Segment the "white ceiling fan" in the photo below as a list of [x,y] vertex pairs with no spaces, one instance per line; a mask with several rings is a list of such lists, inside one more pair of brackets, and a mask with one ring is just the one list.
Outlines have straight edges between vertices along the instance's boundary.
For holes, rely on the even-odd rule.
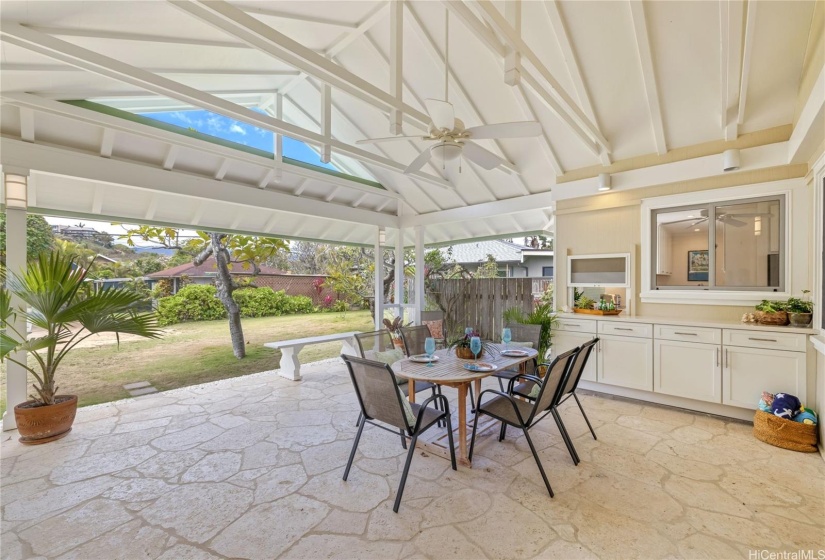
[[535,137],[541,134],[541,124],[534,121],[524,121],[492,124],[465,128],[463,121],[455,117],[454,107],[448,100],[449,44],[448,40],[449,24],[449,12],[447,12],[445,23],[445,100],[425,99],[426,109],[431,121],[427,135],[399,136],[366,139],[355,142],[359,144],[375,144],[403,140],[421,140],[435,142],[426,149],[405,169],[403,173],[411,173],[419,170],[433,157],[445,164],[462,156],[486,170],[490,170],[509,162],[471,140]]
[[[770,216],[770,213],[721,213],[716,215],[716,220],[725,224],[737,227],[742,227],[749,224],[746,222],[735,218],[738,217],[744,218],[762,216]],[[686,229],[696,226],[708,221],[708,211],[704,209],[700,211],[700,218],[690,218],[671,222],[667,225],[672,225],[681,223],[690,222],[685,228]]]

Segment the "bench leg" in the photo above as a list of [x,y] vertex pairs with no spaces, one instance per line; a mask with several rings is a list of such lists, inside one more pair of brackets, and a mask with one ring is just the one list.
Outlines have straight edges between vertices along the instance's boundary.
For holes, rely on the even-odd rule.
[[282,356],[280,362],[280,368],[279,375],[293,381],[301,381],[300,370],[300,362],[298,358],[298,355],[302,348],[302,346],[294,346],[294,347],[281,348]]

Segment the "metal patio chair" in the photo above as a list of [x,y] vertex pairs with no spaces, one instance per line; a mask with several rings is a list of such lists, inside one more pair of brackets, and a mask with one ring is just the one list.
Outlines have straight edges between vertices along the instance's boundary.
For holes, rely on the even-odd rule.
[[[510,324],[505,327],[510,328],[512,337],[510,340],[520,342],[531,342],[534,349],[539,350],[541,330],[541,325],[523,324]],[[516,376],[522,373],[534,374],[539,361],[543,359],[543,356],[538,356],[531,361],[525,364],[526,370],[524,373],[517,370],[503,370],[493,374],[498,380],[501,391],[505,391],[504,381],[508,382]]]
[[[354,386],[361,410],[358,429],[343,477],[346,482],[366,422],[395,434],[394,430],[383,425],[386,424],[401,431],[402,439],[407,435],[411,440],[393,508],[394,513],[398,511],[412,458],[415,453],[417,438],[424,432],[441,421],[447,422],[447,431],[450,450],[452,470],[457,470],[448,399],[442,395],[433,395],[421,404],[405,403],[402,396],[399,392],[396,377],[390,366],[380,362],[342,355]],[[408,405],[415,422],[410,422],[404,405]],[[430,402],[440,402],[442,410],[427,406]]]
[[[520,374],[511,380],[511,386],[517,378],[529,379],[540,385],[537,397],[532,403],[515,398],[512,394],[488,389],[480,394],[472,431],[471,443],[468,458],[472,460],[478,422],[480,415],[487,415],[502,422],[499,441],[503,440],[507,426],[513,426],[522,430],[524,434],[550,496],[554,494],[529,434],[529,429],[534,426],[546,416],[552,413],[567,444],[566,433],[557,418],[557,413],[553,405],[561,397],[565,382],[576,356],[578,347],[556,357],[548,367],[548,371],[543,380],[535,376]],[[488,393],[497,395],[486,402],[482,402],[483,396]]]
[[575,400],[581,413],[585,420],[594,440],[597,440],[594,430],[576,394],[576,389],[594,348],[599,343],[599,338],[595,337],[581,346],[573,368],[566,382],[559,405],[565,402],[572,396]]

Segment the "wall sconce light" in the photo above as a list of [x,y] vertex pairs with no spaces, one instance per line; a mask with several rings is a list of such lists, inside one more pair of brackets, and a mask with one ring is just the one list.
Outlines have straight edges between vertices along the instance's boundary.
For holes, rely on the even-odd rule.
[[5,173],[5,203],[7,208],[18,209],[26,210],[27,206],[27,177],[21,175]]
[[383,229],[379,229],[379,238],[378,236],[379,241],[379,245],[384,246],[386,245],[386,233],[384,229],[382,228]]
[[726,172],[740,169],[740,151],[737,149],[730,149],[723,152],[723,171]]
[[603,192],[611,190],[612,186],[611,175],[606,173],[598,174],[598,191]]

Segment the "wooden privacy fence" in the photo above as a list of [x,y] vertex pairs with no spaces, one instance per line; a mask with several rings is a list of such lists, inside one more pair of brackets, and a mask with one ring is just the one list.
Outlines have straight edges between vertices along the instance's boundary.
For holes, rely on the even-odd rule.
[[482,338],[498,341],[504,324],[502,316],[505,310],[512,307],[517,307],[528,313],[532,311],[533,304],[532,283],[530,278],[495,278],[491,279],[456,279],[431,281],[428,286],[428,296],[444,313],[445,330],[449,337],[462,332],[466,326],[474,327],[480,334]]

